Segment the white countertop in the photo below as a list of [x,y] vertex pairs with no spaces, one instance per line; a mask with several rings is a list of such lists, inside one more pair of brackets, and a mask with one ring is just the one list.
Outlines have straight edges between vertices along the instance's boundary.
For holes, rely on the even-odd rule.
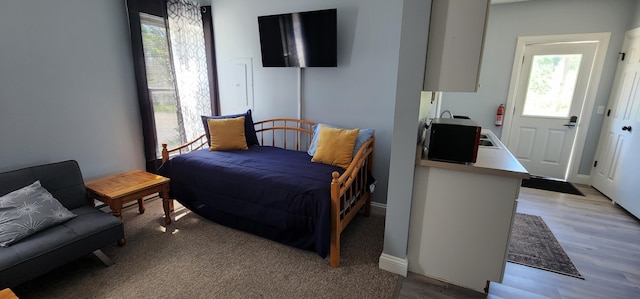
[[420,166],[433,167],[461,171],[488,174],[501,176],[518,177],[526,180],[530,177],[528,172],[513,155],[492,131],[484,129],[480,132],[489,136],[490,138],[498,147],[491,147],[479,146],[476,163],[472,164],[463,164],[429,160],[422,158],[422,145],[418,146],[416,157],[416,165]]

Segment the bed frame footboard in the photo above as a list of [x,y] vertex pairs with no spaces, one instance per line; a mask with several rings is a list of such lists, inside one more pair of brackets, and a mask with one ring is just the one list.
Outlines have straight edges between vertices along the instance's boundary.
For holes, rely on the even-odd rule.
[[[340,266],[340,236],[343,231],[360,210],[364,209],[364,216],[370,216],[371,193],[369,177],[373,170],[373,164],[375,136],[372,136],[360,149],[342,175],[337,172],[332,173],[331,189],[330,250],[330,266],[335,268]],[[254,123],[257,135],[261,144],[302,151],[306,151],[310,146],[312,134],[312,127],[316,123],[304,120],[288,118],[277,118],[260,121]],[[162,144],[162,163],[166,162],[172,157],[208,146],[204,133],[194,140],[169,150],[166,144]]]
[[340,261],[340,236],[342,232],[361,209],[364,207],[364,216],[369,217],[370,213],[371,199],[371,193],[369,177],[373,170],[373,160],[375,136],[372,136],[360,149],[345,172],[340,176],[338,172],[333,172],[331,186],[331,237],[330,254],[331,258],[330,263],[331,267],[339,267]]

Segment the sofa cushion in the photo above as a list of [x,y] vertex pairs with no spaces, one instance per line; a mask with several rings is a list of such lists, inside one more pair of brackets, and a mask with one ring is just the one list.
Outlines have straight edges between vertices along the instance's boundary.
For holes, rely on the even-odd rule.
[[78,207],[90,205],[86,195],[86,190],[80,169],[76,161],[72,160],[68,160],[49,164],[34,166],[6,172],[0,174],[0,196],[4,195],[39,180],[42,186],[49,192],[64,206],[70,210],[74,209]]
[[[38,261],[38,266],[45,267],[48,262],[54,266],[59,264],[61,258],[74,259],[106,245],[121,238],[124,232],[121,219],[90,206],[85,206],[70,211],[78,216],[66,222],[49,228],[34,234],[8,247],[0,247],[0,281],[5,281],[3,276],[5,270],[28,262],[32,260]],[[51,258],[52,255],[60,255],[63,257]],[[30,271],[36,271],[32,267]],[[83,248],[88,246],[92,248]]]
[[95,208],[87,198],[82,175],[76,161],[70,160],[61,162],[46,164],[0,173],[0,196],[39,180],[42,186],[46,189],[68,209],[77,216],[67,221],[36,233],[15,243],[8,247],[0,247],[0,289],[12,287],[41,275],[51,270],[124,238],[124,231],[122,221],[112,215]]
[[66,221],[76,216],[59,203],[46,189],[41,186],[40,181],[36,181],[31,184],[0,197],[0,246],[5,247],[10,245],[37,232]]

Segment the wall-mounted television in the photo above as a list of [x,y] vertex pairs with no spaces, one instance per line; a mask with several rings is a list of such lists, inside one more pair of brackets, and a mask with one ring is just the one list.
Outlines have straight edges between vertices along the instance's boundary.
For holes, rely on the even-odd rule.
[[337,9],[328,9],[326,10],[308,11],[258,17],[259,32],[263,67],[337,67]]

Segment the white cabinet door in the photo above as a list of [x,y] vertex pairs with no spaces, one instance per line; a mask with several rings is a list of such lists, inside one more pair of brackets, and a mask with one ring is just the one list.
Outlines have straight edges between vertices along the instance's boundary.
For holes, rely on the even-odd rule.
[[409,271],[483,292],[488,281],[502,282],[508,249],[508,245],[521,178],[507,177],[437,168],[417,166],[415,171],[413,196],[410,220],[408,251]]
[[427,91],[472,92],[477,91],[487,18],[489,10],[489,0],[433,0],[431,9],[425,77],[423,89]]

